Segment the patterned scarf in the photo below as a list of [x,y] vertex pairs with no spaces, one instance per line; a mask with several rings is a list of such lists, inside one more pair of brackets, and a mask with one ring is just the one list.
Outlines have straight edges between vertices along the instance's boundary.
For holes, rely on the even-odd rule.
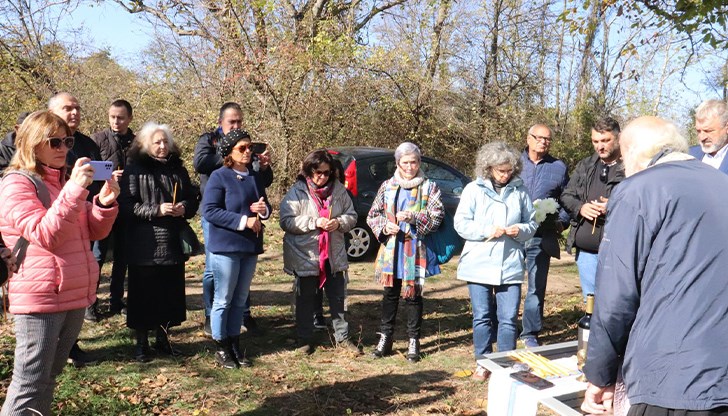
[[376,273],[379,282],[385,287],[392,287],[394,277],[402,279],[404,288],[404,298],[410,299],[421,294],[424,279],[426,271],[426,248],[417,235],[416,226],[405,222],[397,222],[396,215],[399,206],[406,204],[404,210],[415,212],[427,210],[428,196],[424,189],[424,177],[421,171],[414,178],[407,180],[401,177],[398,169],[384,194],[387,220],[399,224],[401,232],[394,236],[390,236],[385,244],[380,247],[380,254],[377,258]]
[[[319,217],[323,217],[329,219],[331,218],[331,197],[333,189],[334,181],[330,180],[326,185],[319,187],[314,183],[310,177],[306,177],[306,181],[309,192],[315,204],[318,211]],[[319,253],[319,288],[323,288],[327,278],[325,268],[326,262],[329,258],[329,233],[319,229],[318,243]]]

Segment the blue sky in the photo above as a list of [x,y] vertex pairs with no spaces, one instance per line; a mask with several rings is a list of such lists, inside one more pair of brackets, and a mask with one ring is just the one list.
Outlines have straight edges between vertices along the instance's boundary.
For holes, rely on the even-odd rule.
[[131,67],[136,61],[136,57],[149,43],[153,34],[153,27],[144,18],[141,14],[130,14],[119,5],[106,1],[99,3],[90,3],[84,2],[67,17],[61,20],[61,29],[78,29],[83,27],[88,37],[84,36],[82,42],[94,51],[108,49],[115,60],[124,66]]

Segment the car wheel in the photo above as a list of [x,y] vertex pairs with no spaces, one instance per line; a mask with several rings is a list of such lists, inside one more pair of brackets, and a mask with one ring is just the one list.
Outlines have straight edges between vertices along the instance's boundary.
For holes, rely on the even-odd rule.
[[371,231],[367,227],[357,226],[351,229],[347,235],[347,255],[350,260],[361,260],[370,255],[374,248],[378,245]]

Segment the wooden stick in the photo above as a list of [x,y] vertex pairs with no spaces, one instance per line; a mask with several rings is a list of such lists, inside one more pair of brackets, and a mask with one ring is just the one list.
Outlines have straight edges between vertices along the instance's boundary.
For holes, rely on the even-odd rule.
[[543,363],[545,366],[554,371],[558,374],[564,375],[568,375],[569,373],[568,369],[558,364],[554,363],[550,360],[540,355],[534,353],[530,351],[525,351],[524,354],[530,357],[539,362]]
[[178,184],[176,181],[174,185],[173,196],[173,200],[172,202],[174,206],[176,203],[176,196],[177,192]]
[[592,229],[591,234],[593,235],[595,233],[595,229],[597,220],[597,216],[596,218],[595,216]]

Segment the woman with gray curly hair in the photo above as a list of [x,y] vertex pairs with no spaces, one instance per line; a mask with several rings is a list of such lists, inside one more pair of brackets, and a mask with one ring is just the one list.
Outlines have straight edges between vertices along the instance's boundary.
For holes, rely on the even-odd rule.
[[[534,217],[534,208],[519,174],[521,169],[519,153],[502,142],[494,142],[483,145],[477,154],[475,173],[477,178],[464,188],[454,219],[455,229],[465,241],[458,268],[458,279],[467,281],[473,312],[473,332],[474,352],[476,360],[492,352],[492,340],[496,338],[499,352],[515,349],[517,336],[517,320],[524,269],[524,243],[533,236],[537,227]],[[478,365],[472,377],[477,380],[486,380],[486,370]],[[497,316],[497,324],[491,320],[493,316]]]
[[420,331],[422,322],[423,306],[422,291],[425,277],[439,273],[439,267],[428,257],[424,237],[438,229],[444,217],[444,210],[441,198],[441,191],[434,181],[427,180],[420,168],[421,154],[419,149],[414,143],[404,142],[398,146],[394,154],[397,168],[393,176],[382,184],[373,202],[366,222],[382,244],[375,264],[375,276],[384,289],[380,330],[380,339],[373,353],[377,359],[392,353],[394,327],[401,291],[408,311],[407,329],[409,340],[407,358],[412,363],[420,360]]

